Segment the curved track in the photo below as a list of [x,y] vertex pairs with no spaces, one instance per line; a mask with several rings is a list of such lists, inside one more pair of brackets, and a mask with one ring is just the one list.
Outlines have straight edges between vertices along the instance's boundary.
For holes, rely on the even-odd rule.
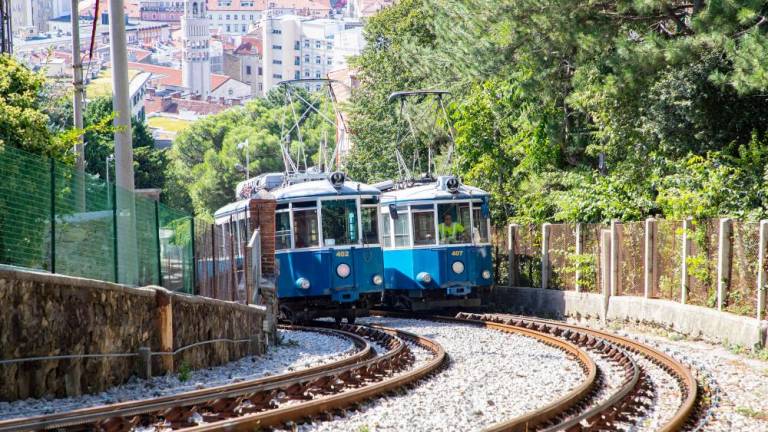
[[604,377],[599,373],[594,383],[586,390],[581,386],[578,390],[548,405],[519,417],[498,423],[484,430],[488,431],[579,430],[577,431],[615,429],[615,423],[647,410],[648,406],[639,401],[638,396],[653,394],[653,386],[643,370],[634,359],[632,355],[640,355],[648,359],[675,378],[683,396],[674,415],[657,429],[663,431],[674,431],[683,429],[694,413],[697,402],[698,387],[691,371],[678,361],[663,353],[635,341],[608,333],[550,320],[542,320],[516,316],[507,319],[496,315],[483,315],[460,313],[455,318],[386,311],[371,311],[376,315],[453,322],[468,325],[480,325],[493,330],[522,334],[522,330],[530,331],[530,335],[539,339],[536,334],[545,334],[556,340],[569,342],[590,353],[618,366],[621,372],[620,385],[609,387],[603,383]]

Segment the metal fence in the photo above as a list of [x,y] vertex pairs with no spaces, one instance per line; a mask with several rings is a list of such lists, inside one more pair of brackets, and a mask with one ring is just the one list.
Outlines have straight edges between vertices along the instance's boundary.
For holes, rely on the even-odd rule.
[[[89,175],[81,175],[71,166],[51,158],[32,154],[3,145],[0,149],[0,170],[3,174],[0,184],[0,263],[49,272],[136,285],[160,285],[172,290],[190,293],[194,292],[193,233],[194,222],[191,215],[167,207],[159,202],[104,182]],[[129,240],[121,242],[118,235],[118,218],[129,217],[135,225]],[[131,202],[133,206],[118,209],[117,202]]]
[[[496,229],[496,233],[510,232],[512,240],[504,252],[513,251],[504,280],[511,285],[594,292],[605,290],[613,295],[646,296],[723,310],[742,315],[763,318],[768,314],[766,295],[768,280],[768,221],[754,222],[726,219],[715,219],[678,221],[657,219],[635,222],[614,223],[609,226],[597,224],[575,224],[513,225]],[[613,256],[616,262],[603,272],[602,256]],[[606,231],[611,241],[604,244],[600,241],[601,233]],[[608,280],[602,280],[602,275],[608,275]]]

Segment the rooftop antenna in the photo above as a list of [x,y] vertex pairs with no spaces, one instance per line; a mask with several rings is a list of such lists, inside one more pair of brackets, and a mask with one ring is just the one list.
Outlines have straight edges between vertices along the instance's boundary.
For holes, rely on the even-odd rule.
[[[298,174],[301,170],[292,159],[290,153],[290,146],[284,143],[290,143],[290,137],[295,129],[300,144],[296,156],[299,162],[303,161],[305,172],[308,167],[306,152],[300,126],[313,112],[332,126],[336,127],[336,122],[319,110],[316,106],[316,102],[309,101],[298,92],[293,91],[294,87],[301,85],[308,89],[311,83],[322,83],[328,87],[334,110],[338,112],[331,85],[335,83],[344,84],[339,81],[325,78],[318,78],[314,79],[298,79],[281,81],[276,84],[285,88],[287,101],[290,105],[294,124],[286,133],[285,128],[285,112],[283,119],[283,135],[281,141],[281,149],[283,153],[284,163],[288,173]],[[324,132],[321,144],[321,168],[330,169],[332,164],[326,160],[327,134]],[[294,97],[304,105],[304,109],[299,117],[294,104]],[[334,154],[334,159],[338,157],[340,143],[336,143]]]
[[[450,143],[446,159],[440,169],[434,168],[434,173],[439,175],[447,173],[450,167],[455,144],[455,140],[449,118],[443,102],[443,96],[451,94],[447,91],[443,90],[416,90],[412,91],[405,91],[395,92],[390,95],[388,99],[389,103],[400,100],[400,118],[404,117],[408,125],[408,130],[415,143],[418,144],[414,125],[410,116],[404,109],[405,104],[409,98],[418,98],[422,99],[431,96],[437,99],[439,111],[445,117]],[[432,142],[428,144],[427,178],[431,178],[433,173],[434,157]],[[416,161],[418,157],[418,146],[414,153],[414,170]],[[402,165],[399,169],[401,172],[408,169]],[[398,140],[397,146],[408,137],[404,137],[402,141]],[[402,155],[397,159],[400,166]],[[437,114],[435,117],[435,126],[437,126]],[[397,150],[396,157],[399,152]]]

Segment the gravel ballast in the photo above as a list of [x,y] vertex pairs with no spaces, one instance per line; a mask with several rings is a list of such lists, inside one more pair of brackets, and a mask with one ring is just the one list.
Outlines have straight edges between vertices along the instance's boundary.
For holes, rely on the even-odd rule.
[[354,344],[348,339],[326,334],[304,331],[278,330],[282,344],[271,348],[264,357],[247,357],[221,366],[191,371],[187,380],[181,381],[178,374],[156,377],[146,381],[134,377],[127,383],[97,394],[57,399],[29,399],[11,402],[0,402],[0,419],[47,414],[138,399],[166,396],[197,389],[222,385],[313,367],[351,355],[355,352]]
[[577,361],[568,358],[564,352],[527,337],[466,325],[428,321],[384,318],[368,318],[364,322],[373,322],[426,336],[443,345],[449,356],[449,365],[436,375],[421,382],[403,394],[376,399],[363,405],[356,411],[349,411],[346,417],[300,425],[299,431],[477,431],[497,422],[518,416],[545,405],[579,385],[585,378]]

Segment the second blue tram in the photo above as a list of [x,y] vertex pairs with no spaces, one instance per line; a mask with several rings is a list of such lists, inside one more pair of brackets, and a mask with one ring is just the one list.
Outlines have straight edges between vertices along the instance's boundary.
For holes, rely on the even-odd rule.
[[379,186],[385,192],[382,196],[380,222],[385,271],[386,302],[391,306],[417,310],[456,307],[480,306],[478,288],[490,286],[493,280],[490,239],[489,194],[481,189],[461,184],[455,176],[441,176],[436,179],[427,179],[407,185]]
[[[356,317],[366,315],[370,307],[382,297],[384,272],[382,250],[379,241],[378,207],[381,192],[377,188],[361,183],[346,180],[341,173],[288,178],[275,187],[266,184],[276,176],[272,174],[255,181],[277,201],[275,232],[275,258],[278,276],[276,283],[282,319],[294,322],[310,320],[319,317],[333,317],[338,321],[345,317],[350,324]],[[249,206],[247,199],[229,205],[216,212],[215,218],[226,220],[227,215]]]

